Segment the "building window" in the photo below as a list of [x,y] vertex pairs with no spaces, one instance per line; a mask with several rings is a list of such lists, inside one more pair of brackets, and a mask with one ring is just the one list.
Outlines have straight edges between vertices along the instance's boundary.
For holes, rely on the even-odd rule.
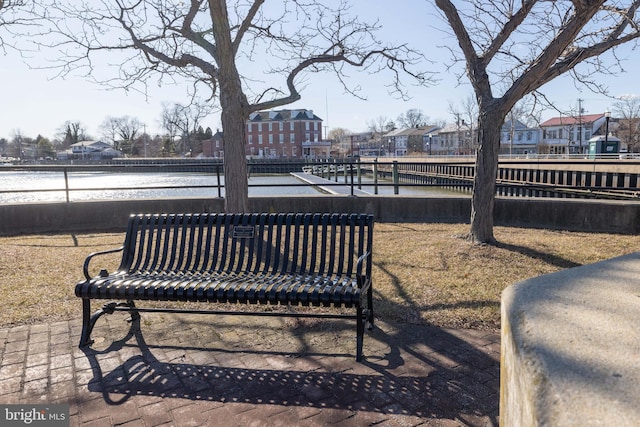
[[284,129],[284,124],[283,122],[279,122],[279,130],[282,132]]
[[528,132],[527,133],[527,141],[531,141],[532,137],[532,132],[530,131]]
[[273,144],[273,135],[271,134],[268,135],[269,144]]
[[293,131],[294,129],[294,122],[292,121],[290,121],[290,130]]
[[273,124],[274,123],[270,122],[268,124],[268,129],[270,132],[273,131]]
[[305,130],[308,131],[310,130],[310,122],[306,121],[308,122],[305,122]]
[[280,133],[279,136],[279,143],[282,144],[284,143],[284,134]]
[[310,141],[310,133],[308,132],[306,133],[305,134],[305,141]]
[[247,123],[247,132],[249,132],[250,134],[251,130],[251,123]]
[[263,139],[262,135],[258,135],[258,144],[261,145],[263,144]]
[[294,133],[290,133],[290,141],[291,143],[295,143],[295,135]]
[[254,136],[250,135],[248,137],[249,143],[250,145],[253,144],[253,139],[252,137]]

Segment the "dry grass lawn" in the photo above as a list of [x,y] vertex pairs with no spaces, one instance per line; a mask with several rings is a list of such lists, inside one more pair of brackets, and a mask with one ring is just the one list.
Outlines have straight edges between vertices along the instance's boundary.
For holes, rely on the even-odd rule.
[[[640,250],[640,239],[636,236],[597,234],[496,227],[495,236],[501,243],[496,246],[473,245],[459,237],[468,230],[468,225],[459,224],[378,224],[375,229],[374,248],[374,281],[376,317],[391,321],[407,323],[426,323],[446,327],[494,329],[500,326],[500,296],[503,289],[510,284],[528,278],[621,255]],[[83,278],[82,263],[90,252],[121,246],[124,234],[106,234],[54,235],[39,235],[0,237],[0,288],[2,295],[0,326],[75,318],[81,316],[81,303],[74,295],[74,284]],[[116,265],[116,256],[109,267]]]

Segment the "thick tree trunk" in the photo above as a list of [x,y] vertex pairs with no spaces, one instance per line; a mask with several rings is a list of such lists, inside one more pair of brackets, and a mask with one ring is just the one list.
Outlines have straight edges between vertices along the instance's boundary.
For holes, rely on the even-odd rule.
[[495,238],[493,233],[494,221],[494,208],[500,139],[500,129],[504,119],[504,114],[493,111],[488,112],[481,109],[480,113],[478,133],[479,147],[476,158],[476,166],[472,198],[470,239],[477,243],[495,243]]
[[249,212],[248,199],[248,178],[245,151],[245,115],[238,97],[242,96],[242,92],[234,94],[226,93],[220,88],[222,110],[221,119],[224,132],[224,174],[225,196],[225,212],[230,213],[242,213]]
[[230,36],[231,32],[225,0],[209,0],[214,36],[216,43],[216,52],[218,67],[218,79],[221,106],[222,110],[221,117],[224,136],[224,166],[225,188],[225,209],[227,213],[242,213],[249,212],[248,199],[248,178],[245,151],[245,121],[248,117],[249,105],[243,92],[240,76],[235,63],[235,54]]

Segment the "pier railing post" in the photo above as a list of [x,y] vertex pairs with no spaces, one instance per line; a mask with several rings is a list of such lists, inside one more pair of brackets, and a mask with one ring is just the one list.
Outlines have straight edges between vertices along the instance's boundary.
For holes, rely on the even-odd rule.
[[70,202],[69,190],[68,173],[68,169],[65,167],[63,170],[65,183],[65,187],[66,201],[67,203]]
[[[354,194],[354,172],[353,163],[352,160],[349,164],[350,185],[350,189],[352,197]],[[345,165],[345,184],[347,180],[346,169],[346,163]],[[358,165],[358,174],[359,172],[359,163]]]
[[377,195],[378,193],[378,158],[374,159],[373,171],[374,179],[374,194]]
[[394,195],[398,195],[399,193],[399,178],[398,165],[398,161],[394,159],[392,169],[393,177],[394,191]]
[[221,198],[221,182],[220,169],[220,165],[216,165],[217,184],[218,196],[218,198]]

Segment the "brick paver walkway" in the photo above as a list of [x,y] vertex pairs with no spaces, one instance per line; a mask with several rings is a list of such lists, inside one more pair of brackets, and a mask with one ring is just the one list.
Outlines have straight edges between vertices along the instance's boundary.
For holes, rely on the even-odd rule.
[[489,426],[498,424],[499,364],[499,333],[465,330],[449,330],[413,325],[396,325],[380,322],[365,336],[364,363],[355,362],[355,329],[351,323],[305,320],[143,313],[140,322],[126,323],[124,312],[102,317],[93,333],[93,347],[82,350],[77,347],[81,324],[79,320],[21,326],[0,329],[0,403],[70,403],[71,425],[96,426],[321,426],[414,426]]

